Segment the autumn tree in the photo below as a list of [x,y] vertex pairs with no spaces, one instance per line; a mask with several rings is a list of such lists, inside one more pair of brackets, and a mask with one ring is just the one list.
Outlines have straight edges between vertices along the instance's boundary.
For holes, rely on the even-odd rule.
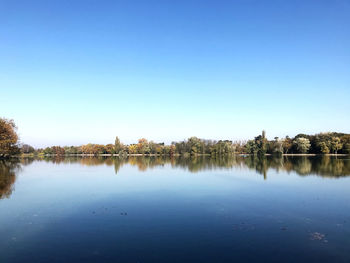
[[9,120],[4,118],[0,118],[0,158],[6,158],[19,153],[19,148],[17,144],[18,140],[18,136],[16,132],[17,128],[13,120]]
[[176,148],[174,144],[171,144],[170,146],[169,153],[172,157],[175,153],[176,149]]
[[143,138],[138,140],[137,149],[138,153],[142,154],[146,154],[150,153],[149,143],[148,143],[147,139]]
[[283,150],[285,154],[289,154],[287,153],[292,149],[293,143],[292,139],[288,136],[286,136],[282,143]]
[[105,150],[107,154],[114,154],[115,152],[115,145],[111,144],[107,144],[105,147]]
[[137,145],[135,144],[131,144],[128,146],[128,150],[129,154],[133,154],[137,153]]

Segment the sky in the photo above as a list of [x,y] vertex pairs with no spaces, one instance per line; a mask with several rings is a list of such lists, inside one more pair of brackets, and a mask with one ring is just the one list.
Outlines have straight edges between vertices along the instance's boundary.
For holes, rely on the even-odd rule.
[[79,145],[87,143],[113,143],[116,135],[125,143],[133,143],[143,137],[159,142],[168,143],[194,136],[209,139],[245,140],[253,137],[265,130],[268,138],[294,136],[299,133],[315,133],[333,131],[350,133],[350,1],[295,0],[275,1],[248,0],[226,1],[185,0],[95,1],[86,0],[66,1],[30,1],[0,0],[0,117],[12,119],[16,122],[21,141],[37,147],[57,145]]

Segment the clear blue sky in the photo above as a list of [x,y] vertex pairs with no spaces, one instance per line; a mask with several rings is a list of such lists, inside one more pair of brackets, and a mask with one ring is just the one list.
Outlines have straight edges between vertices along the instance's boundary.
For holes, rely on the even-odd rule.
[[195,135],[202,138],[215,139],[246,139],[256,135],[265,129],[269,137],[333,131],[350,132],[350,1],[283,1],[218,1],[192,0],[179,1],[130,1],[28,1],[0,0],[0,116],[15,119],[22,142],[37,146],[112,142],[117,134],[124,143],[136,142],[139,137],[168,142],[179,140]]

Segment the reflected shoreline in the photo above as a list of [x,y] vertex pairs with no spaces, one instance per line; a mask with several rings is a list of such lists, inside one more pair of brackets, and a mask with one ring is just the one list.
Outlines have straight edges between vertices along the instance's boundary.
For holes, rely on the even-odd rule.
[[21,166],[18,160],[0,160],[0,199],[7,198],[9,198],[14,190],[14,184],[16,180],[17,172],[21,170]]
[[250,155],[244,156],[233,155],[213,158],[207,156],[189,157],[188,158],[182,157],[152,156],[127,156],[123,158],[115,157],[67,157],[61,156],[38,158],[25,158],[6,160],[0,160],[0,199],[9,198],[13,192],[17,174],[25,166],[31,165],[34,162],[44,162],[58,164],[79,164],[85,166],[93,166],[104,165],[114,167],[115,174],[118,174],[123,166],[127,165],[136,167],[140,172],[159,167],[169,166],[174,169],[182,169],[192,173],[217,170],[246,169],[254,171],[263,176],[265,180],[268,179],[268,173],[272,171],[289,173],[293,172],[300,176],[307,176],[312,175],[327,178],[342,178],[350,176],[350,158],[342,156],[288,156],[272,157],[274,156],[259,157]]
[[159,166],[169,165],[173,168],[182,168],[192,173],[208,170],[222,169],[245,168],[255,171],[260,174],[267,175],[269,170],[289,172],[295,172],[300,176],[313,175],[334,178],[348,176],[350,175],[350,158],[347,156],[333,156],[329,155],[317,156],[301,156],[293,155],[276,157],[272,156],[259,157],[252,155],[234,155],[213,158],[209,156],[186,157],[176,156],[172,157],[164,156],[137,156],[115,157],[78,157],[80,156],[73,157],[59,156],[39,158],[21,158],[20,162],[25,165],[35,161],[41,161],[57,163],[78,163],[82,165],[91,166],[101,165],[114,166],[116,174],[123,165],[127,165],[136,166],[141,172]]

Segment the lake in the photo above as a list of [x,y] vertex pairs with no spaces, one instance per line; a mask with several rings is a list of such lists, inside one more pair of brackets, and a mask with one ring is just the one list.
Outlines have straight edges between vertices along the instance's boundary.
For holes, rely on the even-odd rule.
[[350,157],[309,157],[259,158],[248,156],[233,156],[221,158],[200,157],[195,158],[130,157],[125,159],[113,158],[79,158],[23,159],[16,161],[0,161],[0,262],[171,262],[346,262],[350,262]]

